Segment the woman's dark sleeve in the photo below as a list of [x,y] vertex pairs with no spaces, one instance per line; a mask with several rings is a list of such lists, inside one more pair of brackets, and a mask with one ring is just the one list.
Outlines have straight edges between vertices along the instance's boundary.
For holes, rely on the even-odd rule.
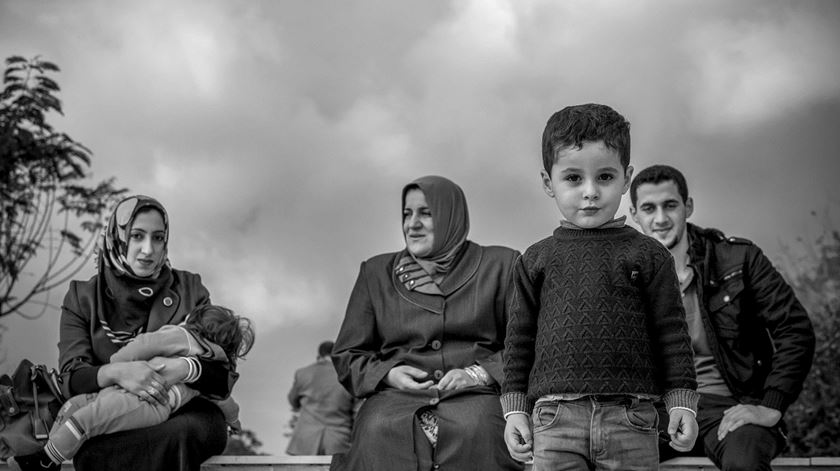
[[496,321],[496,327],[499,338],[499,350],[484,358],[477,358],[476,361],[500,386],[504,380],[503,370],[504,366],[503,360],[504,342],[509,315],[509,305],[512,298],[513,290],[513,278],[516,260],[520,254],[519,252],[511,249],[499,257],[503,260],[502,268],[496,288],[496,296],[498,300],[496,303],[496,312],[494,312],[494,317]]
[[58,346],[59,350],[59,370],[61,374],[61,389],[66,398],[78,394],[96,392],[101,389],[97,381],[98,372],[101,367],[94,354],[90,338],[90,316],[81,314],[81,303],[79,297],[78,282],[71,283],[62,305]]
[[[195,358],[201,370],[201,373],[198,379],[190,384],[190,386],[211,399],[224,399],[229,397],[234,384],[238,378],[238,374],[235,370],[235,366],[231,365],[224,361]],[[189,289],[191,293],[194,293],[195,299],[193,308],[211,303],[209,291],[201,281],[200,276],[196,275],[191,278],[192,282]]]
[[379,352],[383,341],[379,336],[376,323],[376,313],[368,284],[368,276],[366,270],[366,263],[363,262],[349,301],[344,320],[336,339],[332,354],[332,360],[340,382],[348,392],[358,398],[370,396],[376,392],[391,369],[399,364],[398,360],[380,358]]
[[200,364],[201,370],[201,375],[196,381],[190,384],[190,386],[211,399],[225,399],[229,396],[235,383],[239,376],[234,367],[226,362],[209,360],[197,359]]

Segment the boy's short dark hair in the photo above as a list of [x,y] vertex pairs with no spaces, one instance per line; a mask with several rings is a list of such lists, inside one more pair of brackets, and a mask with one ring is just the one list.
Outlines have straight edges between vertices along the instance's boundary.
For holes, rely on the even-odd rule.
[[569,106],[553,114],[548,121],[544,130],[542,144],[542,152],[544,168],[550,175],[552,166],[556,161],[556,154],[561,149],[571,147],[582,148],[583,144],[587,142],[603,141],[607,148],[618,152],[622,166],[626,169],[630,162],[630,124],[624,117],[609,106],[598,104],[590,103],[581,105]]
[[318,357],[326,357],[330,356],[334,346],[334,342],[330,341],[324,341],[319,345],[318,350]]
[[631,182],[630,190],[631,204],[635,209],[637,202],[637,188],[643,184],[657,184],[669,181],[674,182],[684,203],[688,201],[688,187],[684,176],[680,171],[673,167],[666,165],[653,165],[639,172]]
[[195,308],[188,316],[185,326],[191,333],[217,345],[223,350],[231,362],[235,363],[236,359],[243,357],[249,352],[253,345],[255,339],[255,335],[252,323],[249,319],[235,315],[233,311],[224,307],[210,304],[206,304]]

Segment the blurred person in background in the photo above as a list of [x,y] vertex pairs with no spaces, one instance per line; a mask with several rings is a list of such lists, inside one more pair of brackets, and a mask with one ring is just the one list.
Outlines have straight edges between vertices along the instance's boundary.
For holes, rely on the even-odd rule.
[[286,453],[290,455],[329,455],[348,451],[353,420],[355,399],[339,383],[336,372],[330,360],[330,356],[333,346],[333,341],[324,341],[318,347],[317,357],[315,362],[295,372],[293,385],[288,395],[288,399],[294,412],[298,414]]

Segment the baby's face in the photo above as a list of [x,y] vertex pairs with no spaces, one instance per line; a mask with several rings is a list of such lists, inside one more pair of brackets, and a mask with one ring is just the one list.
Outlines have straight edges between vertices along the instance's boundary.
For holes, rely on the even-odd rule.
[[585,142],[580,149],[573,147],[558,150],[550,173],[541,171],[544,191],[554,199],[564,219],[582,228],[596,228],[613,219],[620,205],[622,195],[628,190],[633,170],[629,165],[625,172],[621,164],[619,155],[617,151],[607,148],[603,141]]

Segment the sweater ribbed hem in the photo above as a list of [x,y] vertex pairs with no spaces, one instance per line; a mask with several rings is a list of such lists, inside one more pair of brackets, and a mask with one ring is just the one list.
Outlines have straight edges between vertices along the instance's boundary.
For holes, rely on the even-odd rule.
[[500,399],[503,411],[503,415],[513,412],[523,412],[530,414],[533,408],[533,406],[528,399],[526,393],[520,393],[515,392],[511,393],[506,393],[501,395]]
[[553,236],[560,240],[577,240],[590,238],[623,239],[629,236],[638,235],[638,231],[631,227],[625,225],[621,227],[595,228],[583,229],[572,229],[560,226],[553,231]]
[[775,389],[771,389],[766,391],[762,399],[761,404],[763,406],[777,410],[784,414],[789,404],[785,394]]
[[679,407],[688,409],[696,413],[698,409],[698,403],[700,395],[695,390],[687,389],[674,389],[667,392],[662,398],[668,411],[675,407]]

